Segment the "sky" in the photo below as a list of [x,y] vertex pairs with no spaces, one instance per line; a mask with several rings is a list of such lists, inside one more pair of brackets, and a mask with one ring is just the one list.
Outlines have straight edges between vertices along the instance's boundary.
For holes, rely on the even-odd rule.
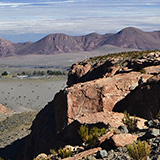
[[45,0],[0,0],[0,37],[10,40],[16,43],[19,42],[33,41],[34,42],[49,34],[59,33],[63,33],[68,34],[73,36],[89,34],[89,33],[96,32],[100,34],[111,33],[115,33],[126,27],[136,27],[144,31],[151,31],[160,30],[160,0]]

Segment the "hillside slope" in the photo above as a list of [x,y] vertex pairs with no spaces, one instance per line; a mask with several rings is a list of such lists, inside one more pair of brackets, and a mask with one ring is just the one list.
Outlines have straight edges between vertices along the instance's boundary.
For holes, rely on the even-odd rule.
[[4,39],[0,37],[0,57],[5,57],[10,56],[15,54],[15,48],[14,43],[13,43],[10,41]]
[[[159,32],[144,32],[141,30],[136,28],[130,27],[122,30],[108,39],[106,40],[104,44],[108,44],[124,48],[134,48],[144,50],[156,50],[160,49],[160,45]],[[154,35],[156,36],[153,36]]]

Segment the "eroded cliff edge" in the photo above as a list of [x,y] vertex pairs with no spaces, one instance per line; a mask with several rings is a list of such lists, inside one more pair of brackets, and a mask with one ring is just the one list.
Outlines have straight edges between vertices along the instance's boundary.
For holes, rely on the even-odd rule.
[[18,159],[29,160],[33,159],[34,157],[43,152],[48,153],[50,149],[57,148],[66,144],[76,145],[81,142],[76,132],[81,123],[94,124],[101,122],[115,126],[121,125],[122,113],[117,113],[126,110],[131,114],[136,114],[136,116],[147,119],[151,119],[158,111],[160,106],[160,52],[138,52],[115,54],[89,59],[82,62],[78,62],[71,67],[68,78],[68,86],[56,94],[53,101],[48,104],[37,116],[32,126],[32,133],[26,138],[25,145],[22,151],[18,156]]

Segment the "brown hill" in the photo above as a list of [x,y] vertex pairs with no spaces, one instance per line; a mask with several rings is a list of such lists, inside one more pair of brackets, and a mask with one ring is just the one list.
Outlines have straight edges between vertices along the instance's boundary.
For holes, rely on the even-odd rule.
[[15,54],[15,50],[14,43],[13,43],[10,41],[4,39],[0,37],[0,57],[8,57],[6,56],[14,55]]
[[130,27],[129,27],[122,30],[108,39],[107,39],[103,45],[106,44],[114,45],[115,46],[125,48],[134,48],[144,50],[156,50],[160,49],[160,32],[143,32],[143,31],[136,28]]
[[[58,33],[60,34],[51,34],[36,42],[31,44],[26,48],[26,47],[22,50],[18,50],[17,54],[21,55],[22,54],[53,54],[70,52],[77,51],[82,51],[91,50],[97,47],[102,43],[103,39],[104,39],[102,35],[100,35],[96,33],[92,33],[88,35],[84,36],[75,36],[75,37],[64,34]],[[17,46],[18,49],[21,46]],[[108,36],[103,36],[105,37],[107,37]]]
[[128,27],[115,34],[109,34],[101,35],[96,33],[92,33],[87,35],[81,36],[70,36],[65,34],[59,33],[55,34],[51,34],[34,43],[30,42],[24,43],[19,43],[15,44],[9,41],[0,38],[0,57],[4,56],[17,55],[39,54],[47,55],[52,54],[81,51],[88,51],[101,47],[101,46],[110,45],[123,48],[131,48],[143,50],[159,50],[160,48],[160,31],[149,32],[145,32],[136,28],[130,27]]

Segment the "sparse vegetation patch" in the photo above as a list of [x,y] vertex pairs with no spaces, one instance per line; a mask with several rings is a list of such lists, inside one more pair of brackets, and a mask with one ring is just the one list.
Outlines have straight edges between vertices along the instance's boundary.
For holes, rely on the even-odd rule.
[[135,131],[137,128],[137,124],[138,120],[135,115],[133,116],[135,117],[131,118],[129,113],[126,112],[128,111],[124,111],[124,118],[122,119],[123,123],[127,126],[128,130],[131,132]]
[[135,143],[131,145],[127,145],[127,149],[130,157],[135,160],[146,160],[147,156],[151,153],[151,146],[147,144],[149,143],[145,142],[147,141],[141,142],[139,139],[137,144]]
[[88,144],[93,147],[94,146],[98,145],[98,137],[99,137],[106,133],[107,131],[107,129],[103,128],[99,129],[101,128],[94,127],[90,129],[89,128],[87,125],[81,125],[79,130],[78,131],[79,134],[81,138],[84,143]]
[[95,63],[97,62],[106,60],[112,58],[121,58],[123,62],[125,60],[137,59],[142,57],[143,56],[148,55],[146,54],[153,52],[157,52],[155,51],[129,51],[131,52],[126,52],[116,53],[104,55],[102,56],[92,57],[88,59],[88,62]]
[[67,149],[68,148],[60,148],[58,151],[59,156],[62,158],[64,158],[71,157],[72,153],[72,152],[71,148]]

